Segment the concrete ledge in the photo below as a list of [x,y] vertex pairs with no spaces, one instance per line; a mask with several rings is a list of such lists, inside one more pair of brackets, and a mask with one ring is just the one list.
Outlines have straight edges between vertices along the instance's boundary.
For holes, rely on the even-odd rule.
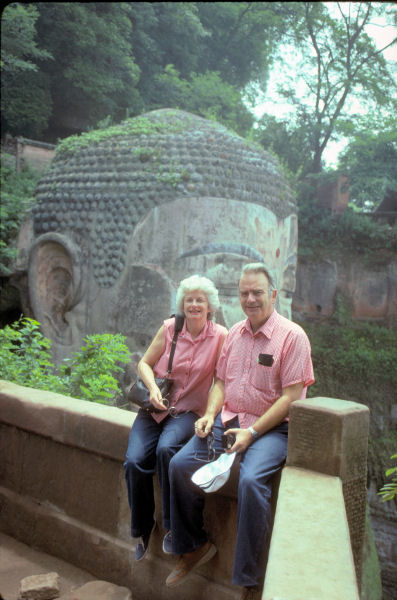
[[136,415],[135,413],[108,406],[64,396],[60,394],[35,389],[17,385],[0,379],[1,421],[17,428],[50,438],[58,442],[123,461],[125,456],[130,430]]
[[236,494],[232,487],[211,495],[207,499],[204,517],[206,527],[218,549],[217,555],[193,574],[186,583],[171,592],[165,586],[165,580],[176,562],[176,557],[163,555],[161,544],[163,536],[160,492],[157,477],[154,477],[157,527],[152,537],[147,558],[139,563],[132,561],[134,543],[130,536],[130,517],[122,464],[124,460],[130,429],[137,413],[135,413],[0,381],[0,396],[0,530],[10,536],[65,560],[88,571],[100,579],[128,587],[142,600],[151,599],[200,600],[205,596],[228,600],[239,597],[240,589],[231,583],[237,516]]
[[278,598],[293,600],[359,600],[353,557],[342,489],[342,483],[339,478],[291,467],[285,467],[282,474],[263,594],[263,600]]

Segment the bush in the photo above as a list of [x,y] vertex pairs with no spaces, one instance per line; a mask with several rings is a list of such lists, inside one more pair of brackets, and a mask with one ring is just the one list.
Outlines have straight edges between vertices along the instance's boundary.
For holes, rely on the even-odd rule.
[[370,431],[368,453],[369,474],[379,487],[384,483],[384,463],[395,449],[397,442],[397,432],[392,430],[391,411],[397,383],[395,331],[373,324],[348,322],[347,310],[341,301],[342,308],[338,314],[339,322],[335,321],[329,324],[309,323],[302,324],[311,341],[314,372],[316,381],[308,390],[308,397],[332,397],[364,404],[370,409]]
[[356,254],[367,260],[383,260],[393,255],[397,250],[397,223],[393,226],[373,219],[370,215],[358,211],[357,207],[350,205],[339,215],[333,215],[330,209],[328,209],[317,205],[317,188],[322,184],[335,179],[336,173],[330,172],[307,180],[298,184],[299,226],[299,256],[318,258],[319,254],[337,258],[344,257],[347,251],[352,255]]
[[40,177],[40,173],[29,168],[25,168],[18,174],[15,168],[15,160],[13,156],[1,153],[1,187],[2,193],[0,207],[0,274],[9,276],[10,272],[9,266],[16,255],[16,249],[12,247],[12,243],[18,234],[19,228],[28,210],[34,203],[34,191]]
[[60,378],[56,376],[54,367],[49,350],[51,343],[47,338],[43,337],[39,330],[39,323],[32,319],[24,318],[11,325],[7,325],[4,329],[0,329],[0,374],[2,378],[23,385],[40,389],[66,393],[66,388]]
[[[377,494],[382,496],[382,502],[393,500],[397,495],[397,477],[393,477],[391,482],[384,484]],[[385,473],[386,477],[389,477],[394,474],[397,474],[397,466],[387,469]],[[397,454],[391,455],[391,459],[397,459]]]
[[51,360],[50,350],[51,342],[40,333],[38,321],[27,318],[23,318],[15,323],[0,330],[0,371],[1,377],[21,385],[60,393],[81,399],[108,404],[112,404],[122,393],[115,375],[123,370],[122,366],[130,362],[130,352],[125,343],[125,337],[120,334],[97,334],[85,337],[83,341],[85,345],[69,359],[64,360],[57,371]]
[[85,345],[77,352],[73,353],[72,358],[64,360],[60,367],[60,373],[67,386],[70,396],[98,402],[106,403],[120,394],[120,390],[118,382],[114,375],[123,371],[122,365],[130,362],[130,353],[128,348],[124,343],[126,338],[120,334],[97,334],[83,338]]
[[397,371],[395,367],[397,356],[397,352],[395,344],[395,331],[374,324],[364,323],[356,323],[352,325],[333,324],[305,324],[305,329],[311,342],[313,361],[316,378],[316,383],[309,388],[311,396],[327,395],[337,398],[342,398],[366,404],[373,400],[373,393],[379,398],[383,397],[392,398],[397,385]]

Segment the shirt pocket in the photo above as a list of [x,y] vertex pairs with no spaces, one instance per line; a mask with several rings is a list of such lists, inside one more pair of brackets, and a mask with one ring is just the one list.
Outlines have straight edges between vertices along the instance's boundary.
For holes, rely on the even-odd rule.
[[250,381],[255,388],[262,391],[269,391],[273,388],[272,383],[276,367],[275,363],[271,366],[265,366],[260,364],[256,364],[252,372],[251,376]]

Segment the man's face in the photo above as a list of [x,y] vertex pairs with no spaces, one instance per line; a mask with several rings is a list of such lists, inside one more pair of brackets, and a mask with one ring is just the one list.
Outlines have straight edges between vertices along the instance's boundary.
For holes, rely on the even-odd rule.
[[253,331],[257,330],[265,323],[273,311],[276,297],[276,289],[269,293],[269,282],[263,273],[246,272],[241,278],[239,284],[239,293],[241,306],[244,312],[250,320]]

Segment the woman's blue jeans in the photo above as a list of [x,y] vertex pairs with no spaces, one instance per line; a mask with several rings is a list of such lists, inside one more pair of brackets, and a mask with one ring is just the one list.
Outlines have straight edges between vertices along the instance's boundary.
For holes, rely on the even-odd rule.
[[157,470],[161,491],[163,518],[163,526],[166,530],[170,530],[170,493],[168,473],[170,460],[191,437],[194,432],[194,424],[198,417],[195,413],[190,412],[182,413],[175,418],[168,416],[158,424],[147,412],[140,410],[137,415],[130,433],[124,468],[128,498],[131,514],[131,537],[139,537],[150,532],[154,523],[154,512],[155,506],[153,484],[153,473]]
[[[286,458],[287,448],[288,424],[282,423],[253,442],[240,457],[240,471],[238,489],[238,512],[236,545],[232,582],[240,586],[254,586],[259,584],[264,574],[263,553],[265,549],[271,522],[271,501],[272,477],[282,466]],[[207,459],[207,440],[195,435],[171,460],[169,473],[171,493],[171,524],[173,551],[176,554],[184,554],[194,550],[206,542],[208,536],[203,527],[203,513],[205,493],[190,480],[191,476],[203,463],[196,459]],[[222,451],[221,436],[226,429],[238,426],[238,419],[224,427],[218,414],[213,427],[214,439],[214,448],[218,456]]]

